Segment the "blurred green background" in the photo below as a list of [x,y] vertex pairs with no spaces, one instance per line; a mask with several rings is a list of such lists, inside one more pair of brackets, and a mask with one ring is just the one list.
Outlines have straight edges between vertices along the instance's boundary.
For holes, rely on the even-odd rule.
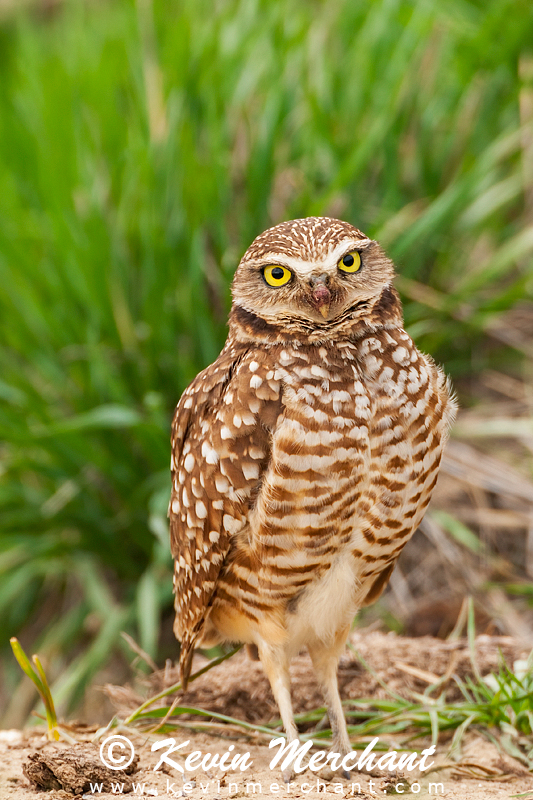
[[225,337],[231,276],[245,247],[265,228],[284,219],[318,214],[345,218],[382,242],[397,263],[408,331],[452,374],[464,407],[479,402],[479,378],[488,370],[500,371],[524,386],[530,379],[531,334],[508,326],[508,314],[530,309],[533,296],[533,7],[530,0],[283,0],[68,0],[44,3],[0,1],[0,651],[3,656],[0,699],[11,701],[3,721],[19,724],[35,701],[8,650],[8,636],[18,635],[25,647],[45,657],[58,707],[67,713],[77,708],[94,676],[119,675],[132,652],[119,635],[125,629],[157,663],[177,653],[171,631],[171,569],[166,528],[170,418],[181,392],[194,375],[217,356]]

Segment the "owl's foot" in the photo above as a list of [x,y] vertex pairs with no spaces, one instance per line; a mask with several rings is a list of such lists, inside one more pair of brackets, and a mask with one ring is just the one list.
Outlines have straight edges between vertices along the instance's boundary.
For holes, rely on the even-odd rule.
[[295,774],[292,768],[288,768],[284,770],[282,770],[282,776],[283,780],[287,786],[291,783],[295,776]]
[[335,769],[328,763],[325,767],[320,770],[320,778],[329,781],[343,778],[346,780],[350,780],[351,776],[350,770],[344,768],[339,764],[344,758],[344,757],[352,752],[351,745],[349,743],[342,745],[333,745],[328,754],[336,756],[332,760],[332,764],[338,764],[337,768]]
[[350,780],[351,776],[350,772],[346,770],[333,770],[329,765],[320,770],[319,776],[321,780],[329,781],[338,780],[342,778],[346,780]]

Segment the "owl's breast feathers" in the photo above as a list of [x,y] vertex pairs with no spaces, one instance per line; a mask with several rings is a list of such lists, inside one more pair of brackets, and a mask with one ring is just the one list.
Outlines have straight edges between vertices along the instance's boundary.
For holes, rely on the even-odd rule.
[[309,609],[322,601],[315,589],[341,558],[350,565],[346,599],[348,616],[380,593],[403,546],[421,520],[436,480],[441,452],[454,411],[444,377],[430,359],[420,354],[404,330],[379,330],[361,338],[314,345],[281,344],[260,348],[229,342],[215,363],[201,373],[182,396],[174,417],[172,443],[172,492],[169,510],[172,553],[175,559],[176,635],[182,641],[181,669],[186,680],[193,647],[201,637],[246,640],[254,626],[272,624],[271,637],[284,627],[283,617],[295,612],[303,592],[308,592]]

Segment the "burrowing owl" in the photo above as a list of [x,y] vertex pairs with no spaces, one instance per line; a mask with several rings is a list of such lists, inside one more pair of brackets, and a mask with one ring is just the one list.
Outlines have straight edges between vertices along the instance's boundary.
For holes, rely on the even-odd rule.
[[175,560],[176,637],[181,640],[180,669],[185,687],[194,647],[229,641],[256,645],[279,708],[289,742],[297,738],[291,705],[288,666],[290,658],[306,645],[325,695],[336,751],[344,755],[351,750],[337,687],[337,663],[356,611],[375,600],[385,587],[400,552],[421,521],[436,482],[442,451],[456,408],[444,375],[431,359],[419,352],[404,329],[400,301],[392,284],[394,268],[378,244],[348,223],[328,218],[308,218],[281,223],[258,236],[243,256],[235,275],[228,339],[218,359],[198,375],[179,400],[172,427],[172,492],[169,511],[172,553]]

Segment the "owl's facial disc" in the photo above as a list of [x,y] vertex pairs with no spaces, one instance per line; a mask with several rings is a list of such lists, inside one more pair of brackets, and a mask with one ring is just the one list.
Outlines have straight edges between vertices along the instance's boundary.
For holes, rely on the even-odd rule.
[[361,320],[379,299],[385,287],[391,283],[394,274],[393,265],[376,242],[348,223],[333,219],[312,217],[281,223],[266,231],[255,239],[242,258],[235,276],[232,289],[234,305],[279,328],[285,328],[293,334],[299,327],[306,333],[314,325],[318,330],[333,331],[336,325],[344,326],[348,320]]

